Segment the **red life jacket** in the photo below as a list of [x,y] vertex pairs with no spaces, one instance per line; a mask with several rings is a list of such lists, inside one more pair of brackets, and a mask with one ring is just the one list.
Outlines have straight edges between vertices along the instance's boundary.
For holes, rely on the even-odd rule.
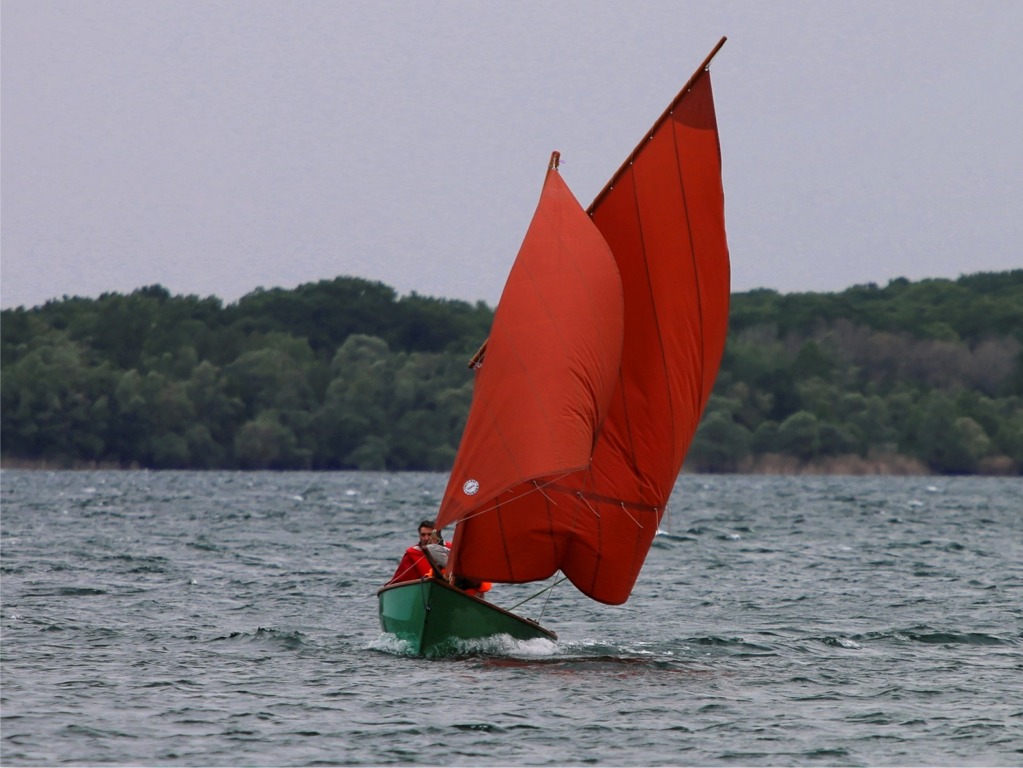
[[400,581],[409,581],[427,577],[432,573],[432,568],[418,545],[413,545],[406,550],[392,578],[388,583],[392,583]]
[[476,596],[489,591],[493,586],[491,582],[483,581],[474,587],[468,587],[463,590],[470,595]]
[[[431,577],[433,573],[432,566],[419,545],[412,545],[405,552],[394,575],[388,584],[400,581],[408,581]],[[445,547],[450,548],[450,544],[444,543]]]

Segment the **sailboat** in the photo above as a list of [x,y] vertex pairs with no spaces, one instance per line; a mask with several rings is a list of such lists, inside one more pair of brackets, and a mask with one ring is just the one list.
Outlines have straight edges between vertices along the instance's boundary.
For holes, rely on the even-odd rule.
[[445,574],[388,585],[378,591],[381,627],[406,642],[412,653],[434,656],[458,651],[466,642],[503,634],[521,640],[557,638],[551,630],[455,586],[468,582],[521,583],[545,581],[560,573],[587,597],[604,604],[622,604],[629,598],[660,523],[719,369],[727,330],[730,284],[719,139],[708,65],[725,42],[722,38],[586,211],[559,175],[559,153],[553,153],[536,209],[496,309],[490,336],[471,362],[475,375],[473,402],[437,518],[437,527],[455,526]]

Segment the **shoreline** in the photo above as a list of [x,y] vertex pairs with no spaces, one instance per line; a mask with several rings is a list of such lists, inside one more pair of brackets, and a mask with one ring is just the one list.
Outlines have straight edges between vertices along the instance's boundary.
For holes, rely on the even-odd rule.
[[[681,475],[764,475],[787,476],[928,476],[932,477],[951,476],[1006,477],[1021,476],[1015,464],[1009,457],[990,457],[982,461],[977,472],[959,475],[944,475],[931,471],[922,462],[912,457],[895,454],[873,457],[854,455],[827,457],[806,461],[780,454],[766,454],[744,459],[733,472],[704,472],[683,467]],[[233,472],[256,471],[285,472],[331,472],[368,471],[351,469],[315,470],[275,469],[245,470],[226,468],[149,468],[137,464],[125,465],[109,462],[59,462],[48,460],[32,460],[8,457],[0,459],[0,470],[39,471],[138,471]],[[430,470],[377,470],[384,473],[423,472]]]

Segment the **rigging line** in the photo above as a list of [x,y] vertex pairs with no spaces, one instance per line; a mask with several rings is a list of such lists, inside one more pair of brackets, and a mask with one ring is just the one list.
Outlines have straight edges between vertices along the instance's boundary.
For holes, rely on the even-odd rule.
[[535,479],[533,480],[533,484],[536,491],[543,495],[548,502],[554,506],[557,506],[557,504],[550,495],[548,495]]
[[429,603],[426,596],[427,594],[426,585],[427,579],[422,577],[420,588],[420,594],[423,606],[425,612],[429,613],[432,609],[432,607]]
[[[538,491],[542,493],[544,488],[554,485],[572,473],[568,471],[562,475],[540,485],[536,480],[533,480],[534,487],[502,503],[506,505],[514,502],[530,494]],[[456,525],[463,523],[477,516],[492,512],[502,505],[495,502],[493,505],[488,507],[479,509],[462,517],[456,521]]]
[[[641,522],[629,512],[625,502],[619,500],[619,504],[622,510],[637,527],[642,530],[643,526]],[[597,519],[601,518],[599,511],[592,506],[580,490],[576,495],[593,513]],[[659,509],[653,506],[652,511],[656,513]]]
[[553,481],[550,485],[557,490],[567,493],[575,493],[599,503],[623,504],[639,512],[658,512],[658,506],[643,503],[625,500],[617,497],[594,493],[589,491],[564,487],[553,486]]
[[600,515],[598,510],[593,507],[589,502],[583,495],[580,490],[576,495],[590,510],[594,514],[597,519],[600,519]]
[[634,517],[632,515],[626,508],[624,503],[622,503],[621,506],[622,511],[641,529],[643,528],[642,524]]
[[537,624],[542,619],[545,612],[547,608],[555,586],[565,580],[568,577],[563,577],[562,579],[552,584],[548,592],[547,599],[546,599],[538,617],[537,618]]
[[550,585],[544,587],[539,591],[507,609],[508,611],[513,611],[528,602],[534,599],[542,594],[546,591],[553,590],[553,588],[568,578],[563,576]]

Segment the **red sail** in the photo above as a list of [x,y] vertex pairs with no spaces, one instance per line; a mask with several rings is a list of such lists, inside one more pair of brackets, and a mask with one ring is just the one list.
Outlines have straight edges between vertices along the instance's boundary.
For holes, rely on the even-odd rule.
[[[555,222],[545,211],[547,188],[499,305],[462,445],[441,508],[440,525],[458,521],[454,545],[457,573],[472,578],[515,583],[543,579],[560,569],[582,592],[599,601],[614,604],[626,601],[641,569],[715,380],[727,333],[729,277],[719,143],[709,72],[704,64],[594,202],[589,217],[612,252],[617,269],[609,269],[606,259],[570,254],[577,242],[590,244],[595,235],[572,216],[570,235],[543,228],[542,242],[531,240],[538,221]],[[544,276],[535,287],[533,275],[550,268],[558,269],[555,290],[543,293],[543,300],[530,296],[552,282]],[[618,350],[591,364],[600,339]],[[619,292],[624,303],[611,302],[606,294]],[[578,358],[580,365],[566,365],[566,358]]]
[[[468,551],[458,541],[471,533],[480,540],[470,547],[472,562],[485,564],[489,580],[526,581],[551,575],[558,567],[556,562],[533,563],[528,553],[528,542],[505,543],[489,529],[500,528],[501,516],[486,514],[501,494],[519,497],[535,489],[533,482],[587,468],[595,440],[615,386],[621,356],[623,319],[621,286],[614,260],[604,240],[555,169],[549,170],[540,200],[501,297],[477,378],[473,403],[438,518],[440,527],[461,519],[456,534],[455,553]],[[496,562],[507,548],[516,552],[514,560],[499,567]]]
[[725,232],[720,150],[709,72],[702,72],[680,96],[607,189],[591,206],[592,218],[613,251],[622,279],[625,302],[625,340],[620,382],[593,456],[591,486],[597,496],[624,501],[625,505],[603,504],[593,537],[605,543],[591,561],[565,572],[582,591],[601,601],[616,603],[627,599],[653,539],[717,375],[727,332],[731,274]]

